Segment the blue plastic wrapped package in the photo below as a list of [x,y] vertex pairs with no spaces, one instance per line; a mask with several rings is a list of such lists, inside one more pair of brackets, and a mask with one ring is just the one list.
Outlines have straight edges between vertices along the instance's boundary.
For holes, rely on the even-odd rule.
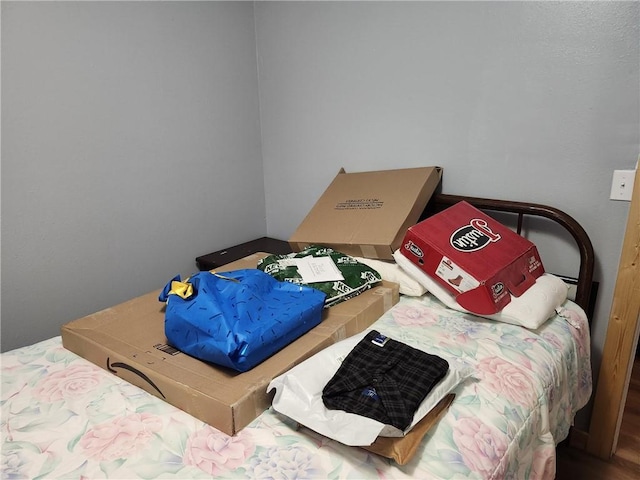
[[179,350],[195,358],[243,372],[251,369],[320,323],[326,295],[322,292],[310,287],[277,280],[257,269],[242,269],[219,274],[207,271],[199,272],[184,281],[178,276],[168,282],[159,296],[159,301],[166,302],[165,321],[165,334],[170,344]]

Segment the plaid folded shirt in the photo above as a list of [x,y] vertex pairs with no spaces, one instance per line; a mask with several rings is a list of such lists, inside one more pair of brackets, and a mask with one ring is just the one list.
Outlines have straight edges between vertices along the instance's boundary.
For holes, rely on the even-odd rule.
[[426,396],[447,373],[449,366],[446,360],[414,348],[389,338],[374,330],[366,335],[349,353],[335,374],[323,389],[323,402],[328,409],[342,410],[377,420],[385,424],[392,425],[404,431],[412,422],[415,412]]

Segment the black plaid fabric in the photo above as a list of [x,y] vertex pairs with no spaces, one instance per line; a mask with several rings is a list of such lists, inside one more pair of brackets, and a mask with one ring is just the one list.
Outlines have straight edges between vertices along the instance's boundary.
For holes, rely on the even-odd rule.
[[449,366],[447,361],[437,356],[429,354],[384,336],[373,330],[362,339],[347,356],[336,373],[323,389],[323,402],[328,409],[342,410],[377,420],[404,430],[411,424],[415,412],[423,400],[434,387],[447,373]]

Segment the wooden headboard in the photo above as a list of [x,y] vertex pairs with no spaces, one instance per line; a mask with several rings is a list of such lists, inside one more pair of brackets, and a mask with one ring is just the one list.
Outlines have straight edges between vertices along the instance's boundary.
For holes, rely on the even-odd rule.
[[479,209],[490,213],[491,211],[517,214],[517,233],[521,235],[524,216],[542,217],[552,220],[569,232],[575,241],[579,250],[580,262],[574,301],[590,315],[593,311],[597,289],[597,283],[594,287],[593,277],[595,257],[593,247],[589,236],[580,224],[568,214],[556,208],[540,204],[482,198],[436,193],[432,197],[423,214],[423,218],[455,204],[461,201],[465,201]]

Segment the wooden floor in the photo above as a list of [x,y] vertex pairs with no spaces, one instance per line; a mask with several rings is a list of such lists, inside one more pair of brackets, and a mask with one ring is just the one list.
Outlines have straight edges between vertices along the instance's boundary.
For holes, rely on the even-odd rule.
[[594,480],[640,480],[640,358],[636,357],[630,383],[616,452],[609,462],[604,461],[590,455],[567,446],[558,447],[556,480],[577,480],[581,479]]

